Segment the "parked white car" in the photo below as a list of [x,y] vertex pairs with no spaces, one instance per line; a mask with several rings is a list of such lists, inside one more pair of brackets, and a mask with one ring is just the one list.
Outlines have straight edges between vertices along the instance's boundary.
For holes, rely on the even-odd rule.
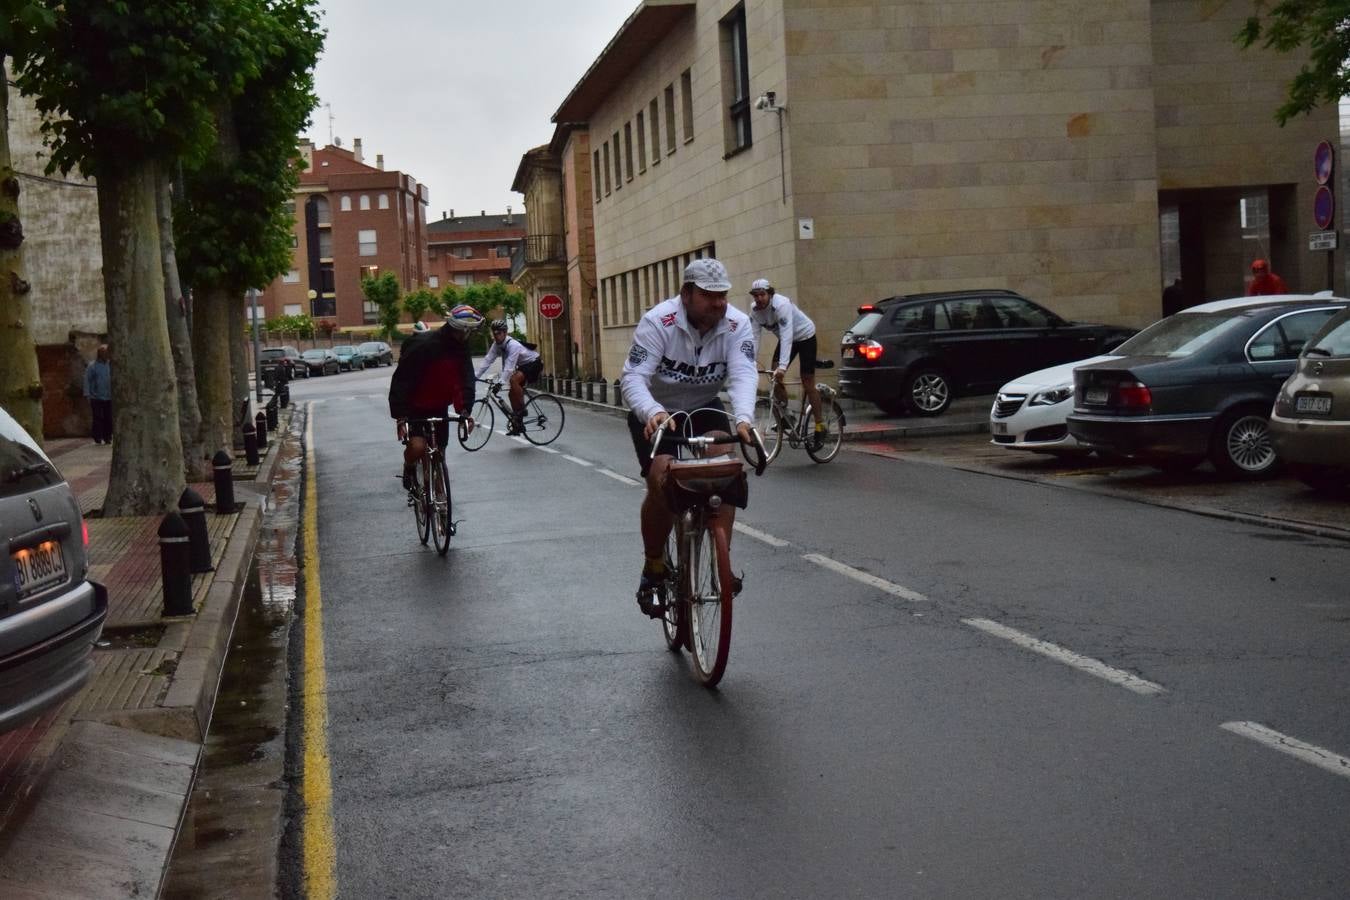
[[1073,408],[1074,368],[1115,358],[1111,355],[1100,355],[1032,372],[1007,383],[999,391],[990,412],[990,427],[992,443],[1013,449],[1064,456],[1086,455],[1092,451],[1081,445],[1068,433],[1067,418]]

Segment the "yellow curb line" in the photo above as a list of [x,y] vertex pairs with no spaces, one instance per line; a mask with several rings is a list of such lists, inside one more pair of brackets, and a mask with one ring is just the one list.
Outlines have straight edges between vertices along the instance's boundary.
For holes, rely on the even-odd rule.
[[329,900],[336,896],[335,865],[335,840],[332,813],[331,774],[327,740],[326,678],[323,636],[318,544],[316,464],[313,437],[313,419],[311,415],[306,422],[305,507],[303,523],[305,620],[303,666],[303,727],[302,796],[304,803],[302,842],[306,896],[315,900]]

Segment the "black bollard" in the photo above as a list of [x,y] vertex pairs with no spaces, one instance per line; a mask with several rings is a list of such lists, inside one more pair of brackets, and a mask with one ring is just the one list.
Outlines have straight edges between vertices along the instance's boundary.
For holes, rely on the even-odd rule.
[[251,466],[259,466],[259,450],[254,422],[246,418],[242,427],[246,463]]
[[593,402],[594,400],[594,383],[586,380],[585,385],[585,400]]
[[189,530],[181,515],[174,511],[165,515],[158,530],[161,559],[163,590],[163,615],[168,616],[190,615],[194,612],[190,568],[190,543]]
[[204,499],[190,487],[186,487],[178,502],[179,513],[188,527],[190,558],[189,563],[190,571],[194,574],[212,571],[210,540],[206,520]]
[[268,429],[266,415],[264,412],[259,412],[255,417],[255,435],[259,452],[266,451],[268,447]]
[[274,393],[272,397],[268,402],[265,408],[267,426],[270,433],[275,434],[278,427],[278,404],[277,395]]
[[624,403],[621,390],[621,383],[620,379],[614,379],[613,386],[614,406],[623,407]]
[[607,403],[607,383],[601,380],[598,384],[598,402],[603,405]]
[[226,450],[220,450],[213,457],[214,482],[216,499],[216,510],[218,514],[233,514],[236,510],[233,488],[233,461],[231,456]]
[[290,400],[289,387],[288,382],[283,382],[278,391],[278,395],[280,407],[284,408],[288,407]]

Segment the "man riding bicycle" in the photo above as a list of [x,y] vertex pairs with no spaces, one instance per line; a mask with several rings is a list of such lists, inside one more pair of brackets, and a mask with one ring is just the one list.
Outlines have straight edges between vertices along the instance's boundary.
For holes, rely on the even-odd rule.
[[827,430],[823,416],[824,411],[815,380],[817,349],[816,329],[812,320],[795,305],[790,298],[777,292],[767,279],[760,278],[751,283],[752,306],[749,313],[757,349],[762,332],[767,329],[779,339],[774,353],[773,388],[774,396],[786,403],[787,395],[783,383],[787,370],[793,359],[799,356],[802,386],[815,420],[815,438],[818,442]]
[[502,359],[502,379],[508,383],[510,404],[514,414],[508,424],[507,435],[522,434],[521,418],[525,407],[524,391],[526,383],[533,384],[538,382],[543,367],[542,358],[536,350],[509,336],[506,319],[497,319],[491,323],[492,341],[484,361],[475,373],[475,378],[480,378],[498,358]]
[[690,412],[689,431],[699,435],[726,430],[726,414],[696,410],[724,410],[717,393],[725,386],[731,398],[732,418],[741,441],[750,442],[758,375],[755,360],[755,345],[746,314],[726,303],[731,285],[726,268],[717,259],[696,259],[685,268],[680,293],[650,309],[638,323],[621,379],[622,396],[629,407],[628,425],[647,490],[641,509],[641,531],[645,558],[637,594],[638,606],[650,617],[663,615],[656,597],[666,576],[664,549],[675,520],[662,491],[673,450],[662,449],[656,459],[650,459],[652,436],[677,412]]
[[[398,439],[406,441],[402,479],[405,489],[412,489],[414,469],[427,449],[428,425],[422,421],[409,424],[408,419],[445,418],[451,403],[466,420],[466,428],[471,431],[474,423],[469,418],[475,399],[473,367],[467,342],[469,335],[483,324],[485,318],[470,305],[458,305],[447,313],[445,324],[437,331],[415,335],[404,344],[389,390],[390,415],[397,420]],[[436,441],[442,449],[448,445],[449,422],[436,422]]]

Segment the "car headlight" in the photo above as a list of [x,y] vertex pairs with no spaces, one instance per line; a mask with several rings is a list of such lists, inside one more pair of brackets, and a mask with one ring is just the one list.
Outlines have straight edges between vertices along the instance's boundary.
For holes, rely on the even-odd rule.
[[1039,406],[1048,406],[1057,404],[1072,398],[1074,393],[1073,385],[1069,384],[1038,392],[1032,396],[1027,405],[1032,407]]

